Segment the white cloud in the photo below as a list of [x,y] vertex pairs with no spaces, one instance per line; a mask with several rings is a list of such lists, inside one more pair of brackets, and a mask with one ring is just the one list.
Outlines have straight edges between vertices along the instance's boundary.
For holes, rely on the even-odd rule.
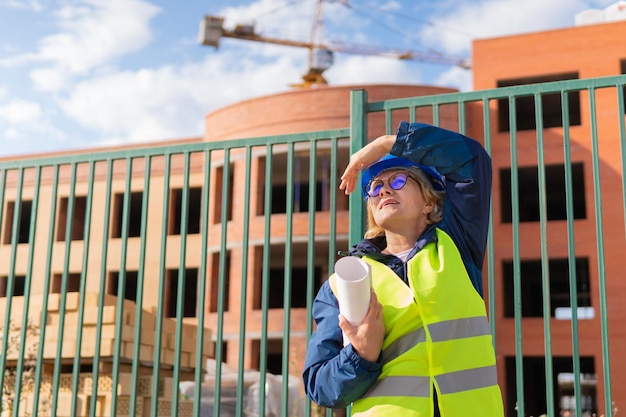
[[[85,128],[98,132],[103,140],[112,141],[137,142],[204,135],[204,116],[210,111],[246,97],[251,97],[286,89],[291,73],[295,83],[299,74],[290,55],[285,54],[260,65],[250,52],[242,53],[225,52],[208,56],[203,62],[134,71],[112,73],[79,82],[74,90],[60,104],[67,117],[72,118]],[[273,56],[281,48],[274,47]]]
[[421,34],[425,44],[436,46],[452,54],[468,54],[471,49],[471,38],[483,38],[523,33],[565,27],[573,26],[576,13],[589,7],[589,2],[581,0],[528,0],[522,2],[518,0],[484,0],[473,2],[454,3],[455,7],[448,14],[435,14],[431,16],[432,25],[426,26]]
[[45,91],[57,91],[66,85],[73,76],[84,75],[93,70],[109,63],[126,54],[140,50],[152,39],[148,21],[160,11],[157,7],[140,0],[84,0],[61,8],[55,12],[61,32],[44,37],[39,43],[39,50],[34,54],[29,54],[25,59],[41,62],[50,66],[37,69],[32,72],[33,80],[38,88]]
[[43,6],[41,2],[37,0],[0,0],[0,7],[20,9],[30,9],[36,12],[39,12],[43,10]]
[[458,67],[452,67],[452,68],[444,72],[436,78],[434,85],[438,85],[455,88],[462,92],[465,91],[471,91],[473,84],[473,78],[471,70],[466,69]]
[[349,56],[343,55],[327,73],[327,78],[331,84],[335,85],[340,84],[360,84],[381,83],[404,84],[416,84],[421,82],[421,77],[415,65],[411,65],[407,62],[389,58],[366,56]]
[[3,136],[7,139],[12,141],[18,139],[19,137],[19,133],[16,128],[11,127],[11,128],[6,129],[3,134]]
[[41,117],[42,113],[40,105],[34,102],[23,100],[14,100],[0,107],[0,118],[10,123],[19,124],[31,123],[35,122]]

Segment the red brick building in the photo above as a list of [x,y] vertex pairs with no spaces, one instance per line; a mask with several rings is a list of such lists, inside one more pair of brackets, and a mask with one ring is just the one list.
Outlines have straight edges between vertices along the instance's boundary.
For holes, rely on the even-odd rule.
[[[606,280],[612,395],[619,407],[626,396],[626,366],[620,355],[626,335],[621,321],[625,314],[626,282],[622,277],[625,266],[624,209],[621,203],[623,182],[622,161],[624,150],[620,148],[618,93],[616,88],[605,91],[596,90],[594,97],[602,197],[602,222],[604,226],[604,264],[599,266],[594,194],[592,127],[590,113],[590,93],[568,93],[570,149],[574,187],[574,224],[576,268],[578,287],[580,369],[582,376],[582,410],[604,410],[604,380],[601,332],[599,267],[604,267]],[[551,344],[557,405],[563,410],[572,409],[572,332],[568,277],[568,232],[563,210],[565,196],[563,192],[564,130],[561,115],[562,106],[560,96],[549,95],[542,98],[547,195],[547,242],[541,242],[537,202],[537,135],[532,97],[517,98],[517,158],[520,193],[520,218],[519,239],[522,281],[522,331],[526,408],[528,416],[545,412],[544,328],[541,290],[541,244],[546,243],[549,260],[551,319]],[[618,21],[474,41],[473,49],[474,90],[483,90],[511,86],[626,74],[626,52],[623,47],[623,35],[626,31],[626,21]],[[514,358],[516,353],[513,311],[512,265],[513,249],[510,198],[511,159],[508,105],[505,99],[491,102],[492,153],[494,168],[494,219],[496,286],[496,311],[492,314],[497,324],[497,351],[500,363],[500,381],[508,398],[507,409],[509,416],[513,411],[516,380]]]

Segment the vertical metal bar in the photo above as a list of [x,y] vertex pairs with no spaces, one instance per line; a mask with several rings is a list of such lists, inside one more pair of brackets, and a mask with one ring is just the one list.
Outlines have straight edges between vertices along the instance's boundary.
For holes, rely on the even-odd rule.
[[246,327],[247,311],[247,299],[248,277],[249,237],[250,219],[251,169],[252,157],[251,146],[245,146],[246,153],[245,156],[245,176],[244,195],[243,213],[242,256],[241,288],[240,305],[240,326],[239,339],[238,362],[238,381],[236,393],[236,415],[243,415],[244,386],[245,356]]
[[[624,117],[618,117],[620,133],[620,150],[622,166],[621,173],[622,171],[622,202],[624,209],[624,224],[626,225],[626,129]],[[616,85],[618,105],[618,115],[624,115],[626,112],[624,101],[625,100],[624,93],[624,85]],[[0,220],[1,218],[1,212],[0,214]],[[625,234],[626,232],[626,227],[625,228]]]
[[[66,221],[65,240],[64,245],[65,249],[62,275],[61,282],[59,312],[59,323],[64,323],[65,321],[67,296],[71,249],[71,240],[73,227],[73,223],[71,220],[73,217],[75,201],[75,190],[77,170],[77,163],[71,163],[71,170],[66,218],[69,219]],[[59,324],[57,335],[57,344],[53,375],[53,390],[54,394],[53,407],[53,413],[56,413],[57,409],[56,402],[60,388],[61,370],[63,355],[63,344],[65,327]]]
[[[602,209],[599,155],[597,125],[596,119],[592,117],[591,122],[592,144],[592,154],[594,189],[595,211],[594,215],[596,226],[598,272],[600,298],[602,345],[603,367],[603,375],[605,390],[605,411],[607,417],[613,417],[610,365],[608,321],[605,265]],[[590,114],[596,114],[595,88],[591,86],[589,91],[590,109]]]
[[[126,266],[129,231],[129,220],[132,201],[132,182],[133,160],[132,156],[125,159],[125,169],[126,167],[124,198],[122,217],[120,264],[117,283],[117,302],[116,315],[115,338],[113,353],[112,384],[113,388],[118,386],[122,344],[122,332],[124,320],[124,308],[126,292]],[[111,397],[111,409],[114,414],[117,410],[118,394],[117,390],[113,390]]]
[[525,417],[523,365],[522,332],[521,322],[522,318],[521,291],[521,276],[519,234],[519,200],[518,177],[517,152],[517,142],[516,97],[513,95],[508,97],[509,103],[510,148],[511,166],[511,200],[512,212],[513,268],[514,298],[514,307],[516,359],[516,371],[517,415],[520,417]]
[[547,250],[547,211],[546,182],[544,152],[542,96],[536,91],[534,98],[536,121],[538,172],[539,210],[540,239],[541,245],[543,304],[544,340],[546,393],[547,415],[550,417],[554,417],[554,392],[553,373],[552,352],[551,348],[552,342],[550,321],[551,319],[551,302],[549,267],[549,258]]
[[[107,171],[105,181],[106,186],[103,219],[103,230],[101,255],[100,276],[98,299],[98,307],[96,325],[96,335],[92,371],[92,380],[93,382],[91,399],[96,399],[98,396],[100,355],[101,345],[102,326],[104,307],[104,302],[106,291],[107,273],[108,269],[107,264],[110,229],[109,231],[110,222],[111,200],[114,163],[114,159],[106,159],[107,165]],[[89,413],[90,417],[95,417],[97,409],[97,401],[90,401]]]
[[[167,151],[164,155],[163,186],[163,198],[162,211],[163,215],[161,225],[161,239],[159,272],[158,305],[156,316],[154,349],[152,381],[160,381],[161,356],[163,340],[162,334],[163,330],[163,318],[164,314],[163,310],[166,274],[167,235],[169,218],[170,185],[171,167],[171,154]],[[150,417],[156,417],[159,413],[158,407],[159,393],[158,382],[152,384],[151,388]]]
[[461,99],[459,98],[458,102],[457,100],[458,112],[459,121],[458,124],[458,132],[465,135],[466,133],[466,118],[465,105],[464,107],[465,102]]
[[[351,92],[351,111],[350,121],[351,127],[350,156],[363,147],[368,143],[367,138],[367,102],[368,98],[366,90],[355,90]],[[358,185],[357,190],[349,195],[349,201],[350,224],[349,235],[349,245],[357,244],[362,238],[364,234],[364,227],[366,219],[366,213],[362,196]]]
[[572,343],[572,359],[574,379],[574,391],[576,414],[580,417],[582,412],[581,402],[582,394],[580,375],[581,371],[580,367],[579,338],[578,304],[577,287],[576,258],[574,225],[573,191],[572,168],[570,138],[569,103],[567,91],[562,91],[561,95],[564,145],[564,166],[566,209],[566,213],[568,232],[568,248],[569,292],[571,313]]
[[[394,126],[392,125],[393,121],[393,113],[390,109],[386,109],[384,114],[385,116],[385,124],[386,128],[385,130],[385,134],[392,134],[393,132]],[[368,115],[367,110],[363,113],[363,117],[364,116]],[[367,103],[364,103],[364,108],[367,109]],[[367,139],[367,131],[366,133],[366,141]],[[365,100],[367,100],[367,97],[365,97]],[[367,94],[366,91],[365,94]],[[357,117],[356,114],[355,117]]]
[[[17,416],[20,408],[20,404],[22,389],[22,381],[25,364],[25,358],[27,338],[30,334],[32,324],[29,319],[29,310],[31,291],[31,287],[33,279],[32,273],[34,256],[37,219],[41,173],[41,166],[35,166],[34,191],[31,209],[29,233],[29,249],[27,270],[25,282],[24,295],[24,304],[23,308],[19,350],[16,373],[15,392],[17,403],[14,403],[13,411],[13,415]],[[8,337],[7,329],[5,327],[5,337]]]
[[[147,225],[151,180],[151,166],[152,156],[145,157],[144,182],[142,200],[142,207],[140,231],[140,240],[139,259],[136,294],[135,323],[134,335],[133,358],[131,372],[131,379],[130,402],[129,415],[134,415],[138,414],[136,397],[138,390],[138,379],[141,343],[141,337],[143,326],[143,302],[145,274],[146,254],[147,232]],[[157,380],[152,382],[158,386],[159,381]]]
[[[286,207],[286,224],[285,239],[284,262],[283,311],[283,316],[282,367],[282,394],[281,398],[285,399],[289,398],[288,385],[289,376],[288,373],[289,351],[290,341],[289,342],[288,332],[290,328],[291,308],[292,270],[292,240],[293,236],[294,180],[294,144],[289,142],[287,156],[287,178]],[[287,408],[286,401],[281,401],[281,416],[287,416]]]
[[[23,175],[23,168],[18,168],[18,177],[12,222],[11,239],[11,254],[8,277],[6,287],[6,310],[2,329],[6,336],[2,338],[0,353],[0,374],[4,377],[6,369],[6,363],[9,346],[8,347],[9,335],[11,328],[11,313],[13,297],[15,276],[15,266],[17,254],[17,247],[19,231],[19,224],[22,201]],[[0,392],[0,405],[2,402],[4,392]]]
[[211,340],[204,340],[205,333],[206,301],[206,286],[207,278],[206,274],[207,256],[208,228],[209,198],[211,190],[210,185],[211,173],[211,151],[204,151],[205,159],[204,166],[205,174],[204,185],[202,193],[202,203],[201,222],[200,267],[198,275],[199,294],[198,305],[198,318],[195,367],[194,382],[195,382],[193,415],[197,417],[201,416],[201,402],[203,375],[203,370],[206,365],[204,358],[204,343],[211,343]]
[[[84,317],[85,299],[88,265],[90,242],[90,233],[91,229],[90,225],[95,171],[95,164],[92,160],[89,164],[88,188],[83,229],[83,250],[82,265],[80,277],[77,333],[75,349],[75,354],[73,362],[73,375],[72,392],[75,394],[72,396],[71,415],[77,415],[77,404],[79,388],[82,351],[83,327]],[[73,221],[68,216],[68,222]]]
[[[329,228],[329,248],[328,271],[334,271],[334,262],[337,253],[335,243],[336,243],[337,215],[337,200],[338,176],[336,168],[338,163],[337,161],[338,155],[338,140],[335,138],[333,143],[331,155],[331,162],[330,166],[333,167],[330,180],[331,200],[330,208],[331,218]],[[326,413],[327,417],[333,417],[332,409],[327,409]],[[311,311],[309,312],[307,317],[312,317]]]
[[[231,149],[227,147],[224,151],[223,172],[222,183],[221,230],[219,270],[218,297],[218,311],[215,360],[216,360],[216,381],[220,381],[222,373],[222,350],[224,326],[224,306],[226,274],[227,242],[227,231],[230,197],[229,189],[230,179],[230,157]],[[220,416],[221,396],[221,386],[216,384],[214,392],[214,407],[213,415]]]
[[187,241],[188,219],[189,195],[190,153],[186,150],[183,154],[184,158],[183,179],[183,186],[181,198],[180,241],[179,263],[177,285],[177,290],[176,325],[175,329],[176,335],[175,340],[173,372],[173,385],[176,389],[172,393],[171,411],[172,415],[177,415],[179,400],[178,389],[180,381],[180,361],[182,342],[182,332],[184,313],[186,282],[186,261]]
[[[307,317],[306,327],[307,337],[307,346],[309,341],[310,331],[312,328],[311,311],[315,288],[315,246],[316,238],[315,228],[316,206],[316,190],[317,172],[316,168],[317,160],[317,141],[311,140],[309,150],[310,157],[309,160],[309,202],[308,209],[309,213],[308,220],[307,265],[307,276],[306,295]],[[306,416],[310,415],[310,402],[305,410]],[[322,194],[326,193],[327,189],[322,189]],[[329,190],[334,193],[334,188]]]
[[[50,279],[45,279],[43,284],[42,307],[40,322],[40,329],[38,345],[37,361],[35,373],[35,387],[40,387],[42,382],[44,343],[46,334],[47,322]],[[56,213],[59,171],[59,165],[53,165],[53,175],[51,187],[50,219],[48,237],[48,247],[45,264],[45,277],[50,277],[52,259],[54,235],[54,220]],[[39,402],[40,390],[34,390],[34,395],[33,402],[38,406]],[[56,410],[54,410],[52,415],[56,415]]]
[[[490,317],[490,326],[494,350],[497,350],[496,325],[496,305],[495,301],[496,297],[495,290],[495,260],[494,253],[495,249],[494,234],[493,203],[489,205],[489,226],[487,240],[487,258],[488,292],[489,296],[488,301],[488,309]],[[483,115],[484,147],[487,153],[491,156],[491,123],[489,101],[488,99],[482,99]],[[491,201],[493,201],[493,187],[491,193]]]
[[433,115],[433,125],[436,126],[440,126],[440,107],[439,103],[434,103],[430,106],[432,107]]
[[[271,245],[272,191],[273,179],[273,145],[269,142],[266,147],[265,181],[264,202],[264,234],[262,280],[261,309],[261,331],[259,368],[260,374],[260,387],[266,387],[266,375],[268,323],[269,296]],[[266,400],[265,390],[260,390],[259,395],[259,415],[264,415]]]

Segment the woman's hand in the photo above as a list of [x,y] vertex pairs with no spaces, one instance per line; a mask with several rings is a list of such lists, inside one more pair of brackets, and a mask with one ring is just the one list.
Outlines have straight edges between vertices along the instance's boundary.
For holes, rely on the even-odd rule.
[[379,160],[388,153],[389,153],[396,139],[396,135],[384,135],[377,138],[352,155],[349,163],[341,177],[340,189],[344,190],[346,195],[351,193],[356,189],[359,177],[359,172],[368,167]]
[[339,316],[339,326],[353,346],[359,356],[371,362],[376,362],[380,354],[385,334],[385,328],[383,318],[383,310],[382,306],[378,301],[374,291],[372,288],[368,313],[363,321],[359,326],[354,326],[342,315]]

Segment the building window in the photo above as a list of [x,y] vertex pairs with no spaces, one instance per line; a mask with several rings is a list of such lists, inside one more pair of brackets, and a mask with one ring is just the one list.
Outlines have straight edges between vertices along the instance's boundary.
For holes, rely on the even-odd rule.
[[[541,295],[542,281],[542,267],[541,260],[526,260],[520,262],[521,288],[521,304],[523,317],[543,317],[543,299]],[[550,284],[550,316],[555,317],[557,309],[570,309],[571,305],[570,300],[569,267],[567,258],[549,259],[548,269]],[[575,262],[577,289],[577,307],[591,307],[589,267],[588,258],[576,258]],[[513,261],[507,260],[502,263],[503,269],[504,317],[514,317]]]
[[[218,307],[219,295],[223,293],[223,311],[229,311],[231,261],[231,251],[227,251],[222,255],[225,256],[224,263],[224,271],[221,271],[220,264],[222,253],[215,253],[212,255],[211,280],[210,292],[208,306],[208,311],[212,313],[218,312]],[[224,277],[223,282],[224,286],[223,288],[219,286],[221,273],[223,272]]]
[[[84,240],[84,231],[86,219],[86,204],[87,200],[85,196],[74,198],[74,204],[72,216],[72,235],[71,240]],[[65,197],[60,200],[59,214],[57,226],[57,241],[64,241],[66,237],[67,219],[68,215],[69,197]]]
[[[558,416],[577,415],[574,409],[575,403],[574,390],[573,357],[552,357],[553,373],[552,378],[555,386],[553,403],[555,408],[551,414],[547,411],[545,364],[545,357],[524,356],[522,361],[523,373],[525,415],[533,416],[544,415],[554,415]],[[597,411],[597,377],[596,377],[593,357],[580,357],[581,402],[582,414],[578,415],[589,416],[596,415]],[[516,392],[517,382],[516,361],[514,356],[506,356],[505,361],[506,384],[507,390],[505,409],[505,414],[513,416],[517,414],[517,397]]]
[[[260,309],[263,305],[263,287],[267,285],[267,308],[278,309],[284,308],[285,286],[285,244],[275,244],[270,247],[270,264],[267,272],[268,282],[264,281],[262,262],[265,248],[259,246],[255,250],[255,257],[258,266],[255,271],[253,303],[253,309]],[[290,282],[290,308],[306,308],[308,300],[307,293],[308,282],[307,249],[307,244],[303,243],[292,243]],[[313,267],[313,297],[322,285],[322,263],[328,261],[320,256]],[[316,244],[316,253],[328,253],[328,248],[324,245]]]
[[[232,220],[233,216],[234,180],[234,164],[229,164],[229,177],[227,183],[227,189],[224,189],[224,168],[220,167],[216,168],[215,175],[215,191],[213,197],[214,205],[215,209],[213,219],[213,224],[219,224],[222,220],[222,209],[224,197],[227,197],[227,204],[226,220],[228,221]],[[227,190],[227,196],[226,196],[225,191]]]
[[[547,128],[563,126],[562,113],[561,92],[545,94],[541,94],[543,128]],[[534,95],[515,98],[517,130],[531,130],[536,128],[536,121]],[[505,80],[499,80],[496,86],[503,87],[543,83],[566,80],[578,79],[578,73],[566,73],[560,74]],[[569,116],[569,125],[581,125],[580,94],[578,91],[571,91],[567,93]],[[508,98],[498,99],[498,123],[500,132],[507,132],[510,130],[509,121],[509,102]]]
[[[307,304],[307,266],[297,267],[291,267],[291,308],[306,308]],[[284,308],[285,271],[284,267],[278,267],[276,268],[270,268],[269,275],[270,279],[269,298],[269,308]],[[321,280],[321,268],[317,266],[314,269],[315,288],[319,289]]]
[[[80,288],[81,278],[81,273],[70,273],[67,277],[67,292],[79,292]],[[51,291],[53,293],[62,293],[62,274],[54,274],[52,282]]]
[[[26,276],[15,276],[13,280],[13,296],[24,296],[25,292],[25,286]],[[8,277],[4,276],[5,277],[0,277],[0,297],[7,297],[9,291],[8,284]]]
[[[538,166],[518,168],[518,188],[519,218],[520,222],[532,222],[539,221],[540,208],[539,201]],[[547,220],[565,220],[567,203],[566,197],[565,168],[563,164],[545,166],[546,194],[546,208]],[[571,165],[573,212],[574,219],[586,219],[585,190],[583,163],[575,163]],[[501,168],[500,173],[501,214],[503,223],[512,223],[512,215],[511,168]]]
[[[125,271],[125,283],[122,295],[124,299],[130,300],[135,302],[137,299],[137,291],[138,271]],[[111,272],[109,275],[109,282],[107,288],[107,294],[111,295],[118,296],[120,276],[120,272]]]
[[[257,215],[264,215],[265,188],[271,185],[271,214],[277,214],[286,213],[287,207],[288,184],[291,185],[292,209],[293,213],[308,212],[311,199],[309,174],[311,161],[308,155],[299,154],[295,158],[293,164],[293,178],[287,178],[287,154],[276,154],[271,157],[272,169],[272,181],[270,185],[265,182],[265,167],[267,162],[267,158],[261,158],[259,169],[260,188],[263,198],[259,201]],[[329,155],[321,154],[316,160],[316,181],[313,188],[315,195],[315,211],[328,211],[330,207],[330,199],[331,195],[330,182],[331,169]],[[340,193],[336,198],[347,198],[344,194]]]
[[7,205],[7,214],[5,222],[4,244],[11,244],[13,230],[14,218],[19,210],[19,218],[17,224],[17,243],[29,243],[29,234],[31,221],[32,201],[30,200],[21,200],[21,205],[16,206],[16,202],[9,202]]
[[[184,281],[183,285],[184,289],[183,310],[183,317],[197,317],[198,276],[198,269],[191,268],[184,271]],[[179,273],[178,269],[167,269],[165,296],[165,317],[177,317],[178,286]]]
[[[198,187],[189,188],[186,218],[187,224],[187,234],[196,234],[200,232],[200,222],[202,207],[202,189]],[[173,189],[171,195],[171,201],[170,234],[173,235],[181,235],[181,227],[183,203],[183,189]]]
[[126,207],[124,205],[124,193],[115,194],[114,199],[113,221],[112,238],[118,238],[122,237],[122,232],[123,216],[125,211],[128,211],[128,237],[139,237],[141,230],[143,192],[132,192],[130,195],[130,205]]
[[[293,185],[293,190],[292,194],[294,203],[292,209],[293,213],[308,212],[310,196],[309,189],[309,183],[297,181]],[[271,214],[286,213],[287,211],[287,189],[286,184],[277,185],[273,184],[272,187],[272,197]],[[322,183],[319,182],[315,184],[315,193],[316,197],[315,206],[315,211],[322,211],[322,202],[321,198],[322,192]]]
[[[279,375],[282,373],[282,362],[283,358],[282,349],[282,339],[267,339],[266,350],[266,357],[265,359],[267,372],[272,374]],[[261,342],[258,340],[254,340],[252,347],[252,365],[253,369],[260,370],[261,368]]]

